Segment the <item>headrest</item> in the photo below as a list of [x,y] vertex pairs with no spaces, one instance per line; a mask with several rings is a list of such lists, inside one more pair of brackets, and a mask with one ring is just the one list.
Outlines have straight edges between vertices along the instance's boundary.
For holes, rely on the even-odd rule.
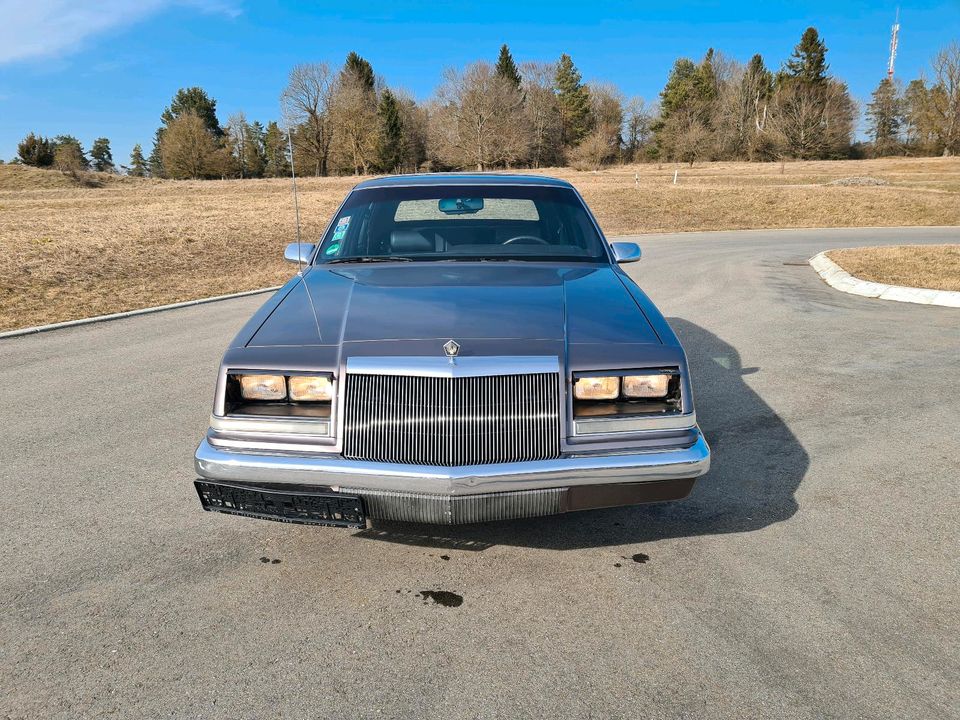
[[399,253],[408,252],[430,252],[435,249],[434,242],[430,240],[420,233],[416,231],[404,230],[396,230],[391,233],[391,250]]

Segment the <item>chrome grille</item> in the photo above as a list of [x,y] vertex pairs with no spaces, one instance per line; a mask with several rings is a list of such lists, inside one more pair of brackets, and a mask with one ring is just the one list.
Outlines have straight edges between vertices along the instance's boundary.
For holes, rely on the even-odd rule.
[[344,456],[352,459],[443,466],[455,466],[549,459],[559,457],[559,407],[558,376],[554,373],[459,377],[402,376],[347,373],[345,389]]

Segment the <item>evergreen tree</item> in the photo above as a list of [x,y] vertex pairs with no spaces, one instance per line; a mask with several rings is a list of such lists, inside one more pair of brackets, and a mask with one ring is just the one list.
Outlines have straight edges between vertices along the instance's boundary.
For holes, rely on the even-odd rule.
[[212,98],[200,87],[180,88],[172,99],[170,106],[163,111],[161,118],[164,126],[169,126],[172,121],[181,117],[185,114],[191,113],[199,117],[203,122],[206,129],[219,139],[224,133],[216,116],[216,101]]
[[660,94],[661,100],[661,120],[666,120],[677,110],[686,106],[693,96],[693,88],[697,71],[696,63],[687,58],[678,58],[670,72],[667,82]]
[[290,175],[290,166],[288,156],[288,146],[287,137],[275,121],[270,121],[267,126],[264,137],[264,147],[266,163],[264,172],[267,177],[284,177]]
[[49,167],[53,165],[54,159],[54,147],[50,140],[44,137],[31,133],[18,143],[17,156],[20,162],[26,165],[37,167]]
[[867,105],[868,133],[873,142],[875,153],[879,156],[888,155],[896,152],[899,146],[899,134],[902,121],[902,103],[895,83],[889,78],[884,78],[872,94],[872,101]]
[[379,169],[384,172],[395,172],[403,160],[404,141],[403,124],[399,105],[395,95],[387,88],[382,94],[377,110],[378,131],[376,157]]
[[107,172],[115,170],[109,140],[103,136],[95,140],[91,148],[90,155],[92,159],[94,169],[99,172]]
[[558,62],[555,79],[555,86],[561,117],[561,143],[566,146],[575,146],[592,128],[591,106],[588,89],[581,83],[581,75],[574,65],[569,54],[562,54]]
[[343,70],[345,76],[349,75],[355,78],[360,84],[364,88],[372,92],[375,86],[375,76],[371,64],[355,52],[351,51],[346,58]]
[[521,85],[521,76],[510,51],[507,45],[503,44],[500,49],[499,55],[495,70],[497,75],[513,84],[518,90]]
[[163,165],[163,161],[161,151],[161,147],[164,128],[158,128],[156,131],[150,156],[148,161],[149,169],[149,173],[152,177],[159,178],[166,177]]
[[244,163],[246,167],[248,176],[256,178],[263,177],[267,162],[265,146],[265,131],[262,125],[259,121],[255,121],[247,126],[247,143],[245,147],[245,159]]
[[148,172],[147,163],[143,155],[141,145],[135,144],[130,156],[130,160],[129,175],[136,177],[145,177]]
[[828,65],[825,60],[827,49],[817,30],[812,27],[808,27],[803,34],[791,57],[785,64],[785,74],[789,77],[814,85],[826,84]]

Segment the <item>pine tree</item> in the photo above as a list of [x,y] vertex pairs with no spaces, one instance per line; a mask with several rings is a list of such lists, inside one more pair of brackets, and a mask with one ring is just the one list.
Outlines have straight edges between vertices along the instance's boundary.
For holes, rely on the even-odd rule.
[[895,153],[899,146],[899,134],[902,121],[902,104],[896,84],[889,78],[884,78],[872,94],[872,101],[867,105],[868,133],[873,142],[874,151],[879,157]]
[[245,164],[248,176],[256,178],[263,177],[267,161],[265,146],[265,131],[262,125],[259,121],[255,121],[247,126],[246,134],[248,141],[245,147]]
[[561,116],[561,143],[566,146],[575,146],[591,129],[592,123],[590,99],[588,89],[581,83],[581,75],[574,65],[569,54],[562,54],[557,65],[555,84]]
[[399,106],[395,95],[387,88],[382,94],[377,110],[378,132],[376,156],[379,169],[384,172],[394,172],[402,162],[404,145],[403,124]]
[[820,38],[816,29],[812,27],[808,27],[803,34],[790,59],[785,64],[785,74],[789,77],[795,78],[809,84],[821,85],[826,83],[828,66],[825,60],[827,49],[824,42]]
[[147,163],[143,155],[141,145],[136,143],[132,150],[130,157],[129,175],[136,177],[145,177],[148,172]]
[[264,137],[264,147],[266,158],[265,175],[269,177],[284,177],[290,175],[290,166],[288,158],[288,146],[287,137],[275,121],[270,121],[267,126]]
[[168,126],[172,121],[181,117],[185,114],[191,113],[199,117],[203,121],[205,128],[218,139],[223,136],[224,132],[217,118],[216,111],[216,100],[212,99],[201,87],[180,88],[172,99],[170,106],[163,111],[161,118],[164,125]]
[[355,52],[351,51],[346,58],[343,70],[343,75],[351,75],[359,81],[362,87],[373,92],[375,85],[375,76],[371,64]]
[[37,167],[49,167],[53,165],[54,159],[54,147],[50,140],[44,137],[31,133],[18,143],[17,156],[20,162],[26,165]]
[[99,172],[107,172],[115,170],[109,140],[103,136],[95,140],[91,148],[90,155],[94,169]]
[[693,88],[697,71],[697,66],[693,61],[687,58],[678,58],[675,62],[664,88],[660,93],[661,101],[661,120],[666,120],[677,110],[685,107],[693,96]]
[[497,75],[513,84],[519,90],[522,78],[512,56],[507,44],[502,44],[495,70]]
[[158,128],[156,131],[150,156],[148,161],[149,169],[149,173],[152,177],[159,178],[167,177],[164,170],[161,149],[164,128]]

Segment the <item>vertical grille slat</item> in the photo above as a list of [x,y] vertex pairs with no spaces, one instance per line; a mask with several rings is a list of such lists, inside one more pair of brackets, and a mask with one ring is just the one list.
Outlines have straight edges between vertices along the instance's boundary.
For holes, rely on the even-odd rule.
[[376,374],[348,373],[346,377],[344,423],[344,456],[352,459],[441,466],[457,466],[548,459],[560,457],[560,420],[557,375],[552,373],[464,377],[397,376]]

